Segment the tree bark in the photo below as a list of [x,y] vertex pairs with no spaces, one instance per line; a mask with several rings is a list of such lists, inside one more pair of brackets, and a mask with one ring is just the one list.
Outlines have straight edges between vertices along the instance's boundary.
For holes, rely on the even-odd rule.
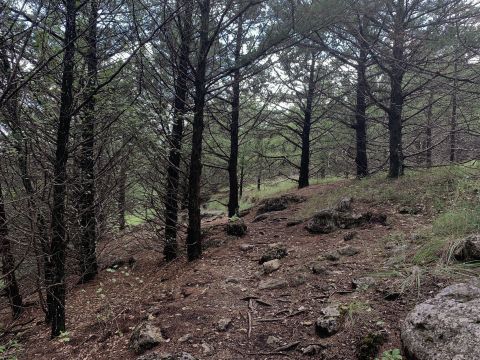
[[95,133],[95,93],[97,85],[98,70],[97,49],[97,27],[98,7],[97,0],[91,0],[88,25],[88,30],[86,39],[88,48],[86,57],[87,67],[87,78],[85,112],[82,127],[82,144],[80,165],[81,177],[80,212],[81,239],[80,250],[80,266],[81,274],[80,283],[84,283],[91,280],[96,276],[98,269],[96,254],[96,250],[97,236],[96,232],[95,179],[95,164],[94,155]]
[[66,18],[64,40],[64,50],[59,119],[56,138],[56,145],[54,165],[54,175],[52,221],[52,237],[50,251],[53,263],[53,283],[50,288],[52,305],[52,321],[51,336],[55,337],[65,330],[65,253],[66,243],[65,216],[65,203],[67,172],[68,146],[73,106],[73,84],[76,29],[76,0],[66,0]]
[[188,213],[189,217],[187,231],[187,240],[186,238],[188,260],[192,261],[199,258],[202,252],[201,241],[200,193],[200,187],[202,167],[202,144],[204,124],[204,112],[206,93],[206,79],[207,59],[209,47],[209,30],[210,0],[203,0],[199,2],[200,14],[200,34],[197,67],[195,73],[194,120],[193,118],[192,141],[192,147],[190,164],[189,195]]
[[456,139],[457,117],[457,77],[458,65],[456,59],[454,62],[454,79],[452,95],[452,110],[450,120],[449,146],[449,162],[455,162],[456,158]]
[[15,274],[15,268],[16,270],[15,262],[12,250],[12,246],[8,234],[8,230],[6,213],[2,188],[0,184],[0,241],[2,261],[2,274],[5,286],[5,290],[12,312],[14,319],[18,318],[22,311],[22,300]]
[[355,159],[356,167],[356,174],[358,178],[362,178],[368,176],[369,172],[368,168],[367,147],[366,111],[366,69],[367,55],[366,42],[363,38],[359,40],[360,46],[359,56],[357,66],[357,81],[356,98],[355,121],[355,125],[354,125],[356,136],[356,155]]
[[180,53],[178,59],[179,63],[175,86],[174,115],[174,122],[170,139],[170,146],[169,159],[167,169],[167,185],[165,203],[165,235],[164,256],[166,261],[170,261],[176,258],[178,254],[177,234],[178,212],[178,200],[181,156],[181,152],[183,133],[183,129],[186,111],[186,105],[188,92],[187,87],[189,67],[189,60],[190,44],[192,40],[192,17],[193,5],[191,0],[184,0],[179,4],[184,6],[183,13],[183,21],[178,21],[182,24],[180,30],[181,36]]
[[300,189],[309,186],[309,177],[310,155],[310,142],[311,122],[313,102],[316,84],[315,73],[315,68],[316,62],[315,55],[312,51],[312,60],[310,65],[308,85],[305,108],[304,111],[304,118],[301,139],[302,137],[301,157],[298,187]]
[[[233,74],[232,95],[232,99],[231,104],[232,108],[230,130],[230,153],[228,166],[229,180],[229,191],[228,216],[232,217],[238,213],[239,207],[239,199],[238,178],[237,169],[238,165],[239,143],[239,123],[240,101],[240,85],[241,79],[240,74],[240,70],[236,69]],[[238,19],[238,22],[234,58],[236,64],[240,61],[243,33],[243,19],[241,15]]]
[[128,161],[126,157],[120,165],[119,181],[119,185],[117,202],[118,216],[118,220],[119,230],[122,231],[125,229],[126,223],[125,217],[126,213],[126,198],[127,176],[127,165]]
[[404,34],[403,27],[404,7],[403,0],[399,0],[397,5],[393,36],[392,63],[390,78],[391,87],[390,94],[390,99],[388,115],[389,143],[389,169],[388,178],[397,178],[402,175],[404,171],[402,143],[402,114],[404,98],[403,95],[402,84],[405,71],[404,68]]

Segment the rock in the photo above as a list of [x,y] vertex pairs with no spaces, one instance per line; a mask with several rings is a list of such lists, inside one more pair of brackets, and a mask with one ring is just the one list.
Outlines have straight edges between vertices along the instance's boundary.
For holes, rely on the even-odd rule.
[[176,360],[176,358],[173,354],[167,353],[163,353],[154,352],[147,354],[137,357],[137,359],[135,360]]
[[154,347],[162,342],[167,342],[168,340],[164,338],[163,334],[161,329],[149,323],[146,322],[139,325],[134,329],[130,338],[130,342],[129,346],[135,353],[140,354]]
[[213,355],[214,351],[214,350],[213,346],[212,346],[207,343],[204,342],[201,344],[202,348],[203,354],[208,356]]
[[324,255],[324,258],[329,261],[338,261],[340,258],[340,256],[338,252],[337,251],[333,251]]
[[263,263],[263,271],[265,274],[269,274],[277,270],[281,267],[281,264],[279,260],[277,259],[273,259],[275,260],[266,261],[268,262]]
[[193,337],[192,335],[188,333],[181,337],[176,341],[179,343],[183,343],[188,341],[192,339]]
[[227,283],[236,284],[240,283],[240,279],[233,277],[229,277],[224,281]]
[[401,337],[408,359],[425,360],[467,360],[480,358],[480,314],[480,283],[459,283],[446,287],[434,297],[418,305],[407,315],[401,330]]
[[352,210],[352,206],[353,200],[351,197],[345,197],[340,200],[335,207],[334,211],[335,210],[339,212],[348,212]]
[[361,252],[360,249],[350,246],[346,246],[338,250],[338,253],[343,256],[353,256]]
[[136,262],[136,260],[134,257],[130,256],[130,257],[116,259],[111,262],[106,268],[115,269],[117,269],[124,266],[133,267]]
[[353,279],[352,282],[352,287],[353,289],[362,290],[366,290],[376,284],[376,280],[372,277],[366,276],[368,277],[364,277]]
[[384,331],[378,331],[367,334],[358,344],[357,347],[357,360],[369,360],[373,359],[377,356],[380,349],[387,339],[389,335]]
[[243,219],[239,218],[232,218],[231,220],[230,218],[226,226],[226,231],[228,235],[238,236],[239,237],[244,236],[247,232],[247,227]]
[[357,235],[357,232],[355,231],[350,231],[346,233],[343,237],[344,241],[350,241],[354,239]]
[[421,213],[422,213],[423,210],[421,205],[417,205],[413,206],[402,206],[398,208],[398,213],[401,214],[417,215]]
[[216,327],[218,331],[223,332],[227,331],[230,326],[231,326],[232,320],[229,318],[222,318],[217,322],[217,326]]
[[189,353],[185,352],[181,352],[183,353],[176,354],[174,359],[177,360],[197,360],[194,356]]
[[292,278],[290,282],[290,284],[293,288],[294,287],[300,286],[306,283],[307,278],[305,274],[298,274]]
[[310,233],[319,234],[327,234],[333,232],[337,227],[335,218],[336,216],[336,212],[332,210],[326,209],[316,213],[307,223],[305,227]]
[[281,341],[281,339],[275,336],[268,336],[267,340],[266,341],[267,345],[272,346],[270,347],[277,346]]
[[276,259],[280,259],[288,255],[288,253],[286,247],[280,244],[273,244],[261,258],[259,261],[260,264]]
[[480,234],[475,234],[467,237],[462,240],[456,247],[454,251],[454,255],[456,260],[463,261],[471,261],[480,260]]
[[301,349],[302,354],[305,355],[311,356],[316,355],[321,353],[323,349],[320,345],[312,344],[314,345],[309,345]]
[[260,281],[259,285],[259,289],[261,290],[274,289],[281,289],[285,288],[289,285],[288,284],[285,280],[281,279],[268,279]]
[[239,247],[240,250],[246,252],[251,250],[254,249],[254,245],[248,244],[240,244]]
[[287,227],[292,227],[303,223],[303,220],[290,220],[292,221],[288,221],[286,224]]
[[339,331],[341,324],[341,315],[338,309],[338,306],[331,305],[322,309],[320,317],[318,317],[315,323],[315,332],[319,337],[324,338],[329,337],[335,334]]
[[279,197],[266,199],[260,202],[260,206],[257,211],[257,215],[269,212],[285,210],[289,204],[293,203],[297,203],[305,201],[305,198],[299,196],[286,194]]
[[370,223],[377,223],[386,224],[386,215],[369,212],[360,215],[358,214],[352,214],[345,212],[341,212],[334,209],[325,209],[314,214],[307,223],[305,227],[310,233],[319,234],[327,234],[339,229],[348,229],[361,226]]
[[257,215],[252,221],[252,223],[260,222],[265,220],[268,219],[269,215],[267,214],[259,214],[261,215]]
[[319,263],[314,263],[311,268],[313,274],[322,275],[326,275],[328,274],[328,270],[327,269],[323,264],[324,263],[317,262]]

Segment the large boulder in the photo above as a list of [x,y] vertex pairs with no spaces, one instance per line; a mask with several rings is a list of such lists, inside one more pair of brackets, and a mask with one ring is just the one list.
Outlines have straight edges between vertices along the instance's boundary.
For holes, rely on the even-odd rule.
[[457,260],[462,261],[471,261],[480,260],[480,234],[475,234],[469,236],[465,238],[459,243],[455,249],[454,255]]
[[480,283],[459,283],[447,287],[434,297],[416,306],[407,316],[401,330],[401,335],[407,359],[418,360],[469,360],[480,359],[480,310]]
[[307,223],[305,227],[310,233],[319,234],[327,234],[339,229],[349,229],[372,223],[370,224],[377,223],[384,225],[386,224],[386,216],[387,215],[369,212],[362,214],[358,214],[342,211],[338,211],[334,209],[324,209],[313,215],[313,216]]

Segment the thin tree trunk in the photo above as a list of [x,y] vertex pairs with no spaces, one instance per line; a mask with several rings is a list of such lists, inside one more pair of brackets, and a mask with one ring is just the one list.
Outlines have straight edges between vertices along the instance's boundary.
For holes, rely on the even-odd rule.
[[457,116],[457,77],[458,65],[456,59],[454,62],[454,79],[452,97],[452,110],[450,120],[450,124],[449,143],[450,141],[449,158],[450,162],[455,162],[456,158],[456,138]]
[[257,191],[260,191],[261,189],[261,170],[260,170],[257,177]]
[[429,169],[432,165],[432,126],[433,104],[433,93],[432,91],[429,97],[429,102],[426,113],[426,128],[425,133],[426,137],[425,146],[426,147],[425,158],[426,165]]
[[311,123],[313,100],[316,85],[315,76],[315,69],[316,61],[314,52],[312,52],[312,59],[310,67],[307,93],[306,100],[306,105],[304,111],[304,118],[302,132],[302,138],[301,159],[298,186],[299,189],[309,186],[309,178],[310,156],[310,139]]
[[95,132],[95,94],[97,83],[98,64],[97,57],[97,27],[98,7],[97,0],[91,0],[89,17],[87,38],[88,50],[86,58],[88,80],[87,78],[86,101],[85,112],[82,127],[82,142],[80,166],[81,174],[81,192],[79,200],[80,204],[80,224],[81,228],[80,261],[80,266],[81,274],[80,283],[84,283],[91,280],[96,276],[98,269],[96,254],[96,248],[97,236],[96,232],[95,179],[95,165],[94,154]]
[[192,40],[192,17],[193,5],[191,0],[185,0],[180,3],[185,7],[183,11],[184,16],[181,31],[181,39],[179,59],[179,65],[175,87],[174,114],[174,122],[170,139],[170,148],[168,165],[167,170],[167,185],[165,203],[165,237],[164,256],[166,261],[170,261],[176,258],[178,254],[177,234],[178,212],[178,202],[179,184],[183,130],[186,110],[187,94],[188,94],[187,87],[189,67],[189,60],[190,44]]
[[118,223],[120,231],[124,231],[126,224],[125,216],[126,214],[126,198],[127,176],[127,164],[128,162],[126,158],[120,163],[119,183],[117,203],[118,213]]
[[[232,95],[232,99],[231,104],[232,108],[230,130],[230,153],[228,166],[229,180],[229,191],[228,216],[231,217],[238,213],[239,207],[239,195],[237,169],[238,165],[239,143],[239,124],[240,102],[240,85],[241,79],[240,74],[240,70],[236,69],[233,74]],[[243,34],[243,24],[242,15],[238,19],[235,50],[234,57],[235,63],[238,63],[240,59]]]
[[404,73],[405,73],[403,61],[404,53],[404,41],[403,26],[404,6],[402,0],[397,3],[393,44],[392,55],[392,66],[390,76],[391,87],[390,94],[390,101],[388,115],[389,143],[389,170],[388,177],[392,178],[396,178],[402,175],[404,170],[402,143],[402,114],[404,98],[403,99],[402,85]]
[[200,34],[198,60],[195,76],[195,88],[194,111],[192,142],[192,148],[190,166],[188,213],[189,217],[186,242],[187,246],[187,254],[189,261],[193,261],[201,256],[202,249],[201,244],[201,228],[200,205],[200,188],[202,165],[202,144],[204,124],[204,112],[206,93],[206,76],[207,60],[209,45],[209,30],[210,0],[203,0],[199,2],[200,12]]
[[65,253],[66,243],[65,216],[65,202],[67,173],[68,145],[73,106],[73,85],[76,27],[76,0],[66,0],[66,17],[64,42],[65,46],[63,64],[59,120],[57,129],[55,159],[54,164],[54,177],[52,219],[52,237],[50,253],[53,261],[53,283],[50,288],[52,305],[52,329],[51,336],[55,337],[65,330]]
[[12,250],[12,246],[8,234],[7,218],[5,208],[2,188],[0,183],[0,241],[2,261],[2,274],[5,286],[5,290],[12,312],[14,318],[16,318],[22,313],[22,300],[15,274],[15,262]]
[[356,166],[356,174],[359,179],[369,175],[368,167],[367,148],[366,117],[366,65],[367,59],[366,44],[364,39],[360,39],[360,53],[357,65],[357,80],[356,99],[355,122],[354,126],[356,135],[356,156],[355,160]]
[[244,167],[243,160],[242,160],[240,168],[240,174],[239,191],[239,198],[240,200],[243,196],[244,177]]

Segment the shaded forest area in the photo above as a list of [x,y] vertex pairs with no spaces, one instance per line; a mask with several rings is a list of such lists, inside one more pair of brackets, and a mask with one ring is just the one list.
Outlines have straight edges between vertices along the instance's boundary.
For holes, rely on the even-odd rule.
[[[309,244],[303,224],[309,234],[324,234],[355,227],[374,227],[367,239],[383,238],[421,226],[433,226],[423,245],[416,244],[416,267],[439,260],[438,251],[453,251],[447,241],[478,232],[478,161],[480,148],[480,31],[480,4],[470,0],[326,0],[304,1],[262,0],[93,0],[53,2],[41,0],[2,0],[0,4],[0,246],[2,259],[1,354],[16,352],[16,335],[42,316],[41,326],[48,325],[52,342],[69,343],[69,308],[83,306],[76,294],[69,305],[70,294],[88,290],[109,272],[140,262],[136,252],[146,253],[153,269],[182,273],[205,260],[204,253],[214,238],[246,235],[257,246],[255,235],[279,231],[267,213],[294,208],[278,220],[300,237],[297,252],[332,250],[331,245]],[[360,251],[378,250],[375,245],[361,243]],[[350,215],[352,201],[362,213]],[[409,215],[408,225],[400,220],[398,213]],[[430,292],[435,282],[433,274],[426,287]],[[233,358],[231,354],[219,353],[217,359]],[[411,293],[406,304],[414,305],[415,296]],[[280,358],[291,349],[279,347]],[[90,357],[110,358],[100,351]],[[401,348],[397,335],[391,346]],[[266,220],[269,225],[265,230],[258,226]],[[480,260],[465,254],[463,260]],[[227,229],[219,235],[217,224]],[[276,244],[273,236],[263,240]],[[369,268],[360,260],[360,269]]]

